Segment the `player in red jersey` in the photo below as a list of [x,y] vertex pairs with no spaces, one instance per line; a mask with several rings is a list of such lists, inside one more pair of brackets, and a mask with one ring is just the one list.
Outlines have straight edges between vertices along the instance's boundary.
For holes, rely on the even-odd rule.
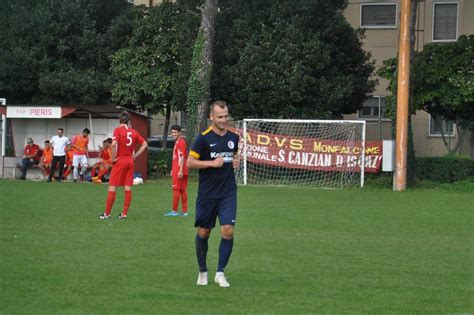
[[51,165],[53,157],[53,148],[52,148],[49,140],[46,140],[44,143],[45,146],[43,150],[43,154],[41,158],[39,163],[39,167],[45,179],[47,179],[49,175],[50,169],[51,171]]
[[[100,149],[99,157],[102,158],[101,162],[96,163],[92,166],[91,171],[91,175],[93,183],[102,183],[102,177],[110,171],[112,167],[112,154],[110,146],[112,142],[112,138],[109,138],[103,141],[103,145]],[[95,173],[98,172],[98,174]]]
[[188,195],[187,194],[188,171],[186,163],[187,158],[186,147],[186,142],[181,133],[181,128],[178,124],[171,126],[171,133],[176,142],[173,150],[172,171],[171,169],[173,197],[172,210],[164,215],[167,216],[178,216],[177,208],[178,209],[180,197],[182,201],[182,215],[187,216]]
[[73,167],[73,163],[74,149],[72,148],[68,145],[66,148],[66,149],[65,168],[63,169],[65,169],[62,180],[67,180],[67,178],[72,171]]
[[[127,218],[128,211],[132,198],[131,188],[133,184],[134,160],[148,147],[147,143],[137,131],[128,126],[131,116],[127,111],[123,111],[119,116],[120,126],[114,130],[111,147],[112,147],[112,161],[113,165],[110,178],[105,210],[99,217],[102,220],[110,218],[111,210],[115,200],[117,186],[124,186],[125,194],[123,211],[117,218],[121,220]],[[141,145],[137,152],[133,152],[137,143]]]

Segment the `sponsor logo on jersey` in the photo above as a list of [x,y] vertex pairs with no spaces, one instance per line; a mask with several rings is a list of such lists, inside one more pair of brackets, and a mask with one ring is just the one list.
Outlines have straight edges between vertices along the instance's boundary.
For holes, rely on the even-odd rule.
[[210,155],[211,158],[214,159],[219,158],[217,157],[222,157],[225,163],[227,163],[232,162],[234,153],[232,152],[211,152]]

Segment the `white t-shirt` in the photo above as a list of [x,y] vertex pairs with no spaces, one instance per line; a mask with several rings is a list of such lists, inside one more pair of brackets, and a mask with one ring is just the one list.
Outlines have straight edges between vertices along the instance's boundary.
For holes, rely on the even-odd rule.
[[56,135],[57,136],[53,136],[50,141],[52,146],[54,147],[53,155],[56,156],[63,156],[66,154],[65,151],[66,146],[70,143],[70,141],[68,137],[64,136],[60,137]]

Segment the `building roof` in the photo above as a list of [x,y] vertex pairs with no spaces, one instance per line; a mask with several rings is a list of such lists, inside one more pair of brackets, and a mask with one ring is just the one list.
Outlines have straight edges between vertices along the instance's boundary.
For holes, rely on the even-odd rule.
[[124,110],[126,110],[137,115],[142,116],[148,118],[148,116],[142,113],[137,112],[123,107],[111,104],[112,105],[71,105],[63,106],[63,108],[71,112],[64,115],[70,118],[89,118],[89,114],[91,114],[92,118],[117,119],[119,114]]

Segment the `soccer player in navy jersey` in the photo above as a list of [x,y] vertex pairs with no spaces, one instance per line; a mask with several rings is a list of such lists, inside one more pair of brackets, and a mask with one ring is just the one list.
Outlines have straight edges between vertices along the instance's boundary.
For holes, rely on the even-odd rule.
[[210,105],[210,118],[213,124],[208,129],[198,135],[190,151],[187,162],[188,168],[199,169],[199,181],[198,194],[196,202],[195,226],[197,230],[196,240],[195,244],[199,270],[197,285],[207,285],[208,279],[206,258],[208,249],[208,240],[218,217],[221,225],[221,238],[217,271],[215,277],[215,281],[221,287],[229,287],[230,285],[224,275],[224,270],[229,260],[233,248],[234,226],[236,220],[237,202],[237,187],[234,174],[234,168],[239,168],[240,158],[238,154],[239,135],[229,130],[227,126],[229,114],[225,101],[216,101]]

